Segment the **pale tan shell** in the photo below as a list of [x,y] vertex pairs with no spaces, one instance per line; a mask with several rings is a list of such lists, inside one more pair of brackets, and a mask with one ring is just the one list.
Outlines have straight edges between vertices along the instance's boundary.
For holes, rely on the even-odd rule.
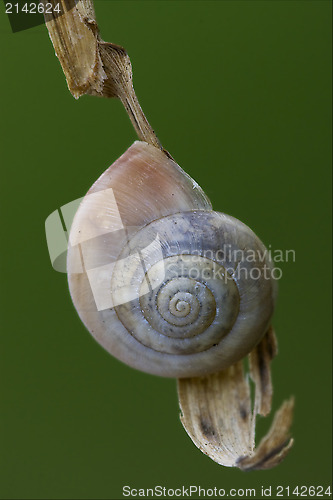
[[70,292],[75,306],[84,324],[99,343],[114,356],[133,367],[149,373],[176,378],[204,375],[226,368],[249,353],[261,339],[270,323],[276,296],[276,285],[270,274],[271,267],[264,245],[248,227],[233,217],[213,211],[210,202],[199,186],[164,152],[144,142],[137,141],[96,181],[80,205],[71,229],[67,264]]

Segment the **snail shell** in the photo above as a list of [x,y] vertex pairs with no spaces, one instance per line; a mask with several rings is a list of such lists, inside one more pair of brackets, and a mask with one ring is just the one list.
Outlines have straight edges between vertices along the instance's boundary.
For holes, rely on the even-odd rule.
[[104,172],[87,193],[76,214],[70,232],[67,267],[71,297],[82,321],[97,341],[114,356],[134,368],[157,375],[179,378],[206,375],[226,368],[249,353],[261,339],[270,323],[276,297],[276,283],[270,274],[271,266],[265,247],[251,229],[233,217],[213,211],[210,201],[200,187],[164,152],[144,142],[137,141],[110,167]]

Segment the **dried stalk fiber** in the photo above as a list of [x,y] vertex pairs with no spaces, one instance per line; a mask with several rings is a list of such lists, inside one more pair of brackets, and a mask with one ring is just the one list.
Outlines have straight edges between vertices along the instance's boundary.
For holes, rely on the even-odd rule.
[[270,362],[277,353],[276,339],[271,327],[265,337],[249,355],[250,375],[255,385],[254,405],[252,410],[249,378],[245,375],[242,360],[226,370],[206,377],[182,379],[178,379],[178,392],[180,407],[182,412],[181,421],[185,429],[196,446],[218,464],[248,470],[269,469],[279,464],[287,454],[293,443],[289,434],[292,418],[294,402],[292,398],[284,403],[276,414],[270,430],[255,450],[255,427],[257,414],[266,416],[271,411],[272,387],[270,369]]
[[161,144],[147,120],[141,108],[135,93],[132,82],[132,70],[131,63],[126,51],[123,47],[110,43],[104,42],[100,37],[92,0],[49,0],[53,5],[60,4],[61,16],[55,12],[45,15],[46,25],[57,56],[61,64],[70,91],[75,98],[88,94],[110,98],[115,97],[120,99],[124,106],[140,139],[161,149]]
[[[242,360],[226,370],[203,378],[178,379],[178,395],[182,413],[181,420],[185,429],[195,444],[202,452],[221,465],[238,467],[243,470],[268,469],[278,465],[289,451],[293,443],[289,433],[292,420],[293,406],[293,398],[285,402],[277,412],[269,432],[255,450],[255,427],[257,415],[267,415],[271,409],[272,387],[270,371],[270,362],[277,353],[276,340],[271,327],[263,340],[249,355],[250,376],[255,384],[254,404],[252,409],[249,379],[244,370]],[[75,98],[87,94],[110,98],[115,97],[121,100],[131,120],[139,138],[161,149],[161,144],[147,120],[139,104],[132,85],[132,70],[130,60],[124,48],[114,44],[104,42],[100,37],[92,0],[47,0],[61,5],[62,15],[46,13],[45,18],[50,37],[64,72],[69,89]]]

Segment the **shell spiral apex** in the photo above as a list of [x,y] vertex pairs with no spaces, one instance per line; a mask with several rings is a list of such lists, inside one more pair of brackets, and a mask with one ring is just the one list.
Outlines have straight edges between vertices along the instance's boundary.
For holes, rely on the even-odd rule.
[[209,200],[200,187],[170,158],[162,151],[144,142],[137,141],[96,181],[83,200],[74,219],[70,234],[67,266],[70,292],[75,306],[84,324],[99,343],[114,356],[134,368],[157,375],[180,378],[205,375],[226,368],[249,353],[265,334],[273,313],[277,290],[276,283],[271,274],[272,267],[265,247],[251,229],[233,217],[213,211]]

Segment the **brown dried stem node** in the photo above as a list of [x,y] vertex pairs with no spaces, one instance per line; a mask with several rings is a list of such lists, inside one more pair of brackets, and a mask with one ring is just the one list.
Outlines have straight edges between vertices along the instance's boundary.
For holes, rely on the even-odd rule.
[[53,5],[60,4],[61,14],[54,11],[45,15],[46,25],[57,56],[61,64],[70,91],[75,98],[87,94],[110,98],[119,98],[123,104],[140,139],[162,149],[160,142],[145,116],[140,106],[133,87],[132,78],[132,67],[128,54],[124,48],[115,44],[105,42],[101,39],[92,0],[49,0]]

